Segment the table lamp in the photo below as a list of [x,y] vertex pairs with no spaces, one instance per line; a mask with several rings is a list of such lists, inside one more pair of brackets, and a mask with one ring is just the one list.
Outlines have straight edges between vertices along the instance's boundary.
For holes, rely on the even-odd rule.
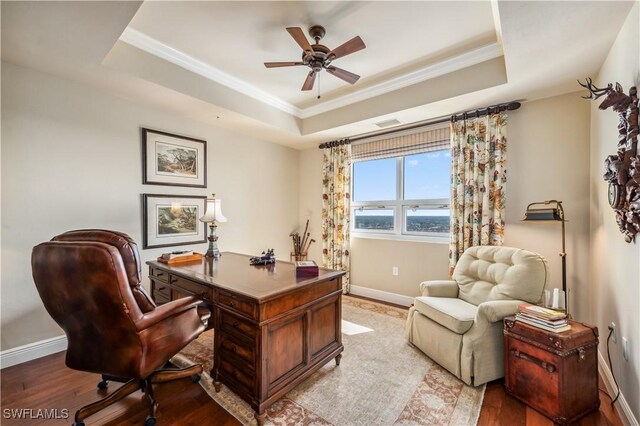
[[209,246],[205,256],[216,259],[220,259],[220,252],[217,246],[217,242],[218,238],[216,234],[217,222],[223,223],[227,221],[226,217],[222,214],[221,207],[221,200],[215,198],[215,192],[211,198],[207,198],[206,203],[206,210],[204,215],[199,220],[205,223],[209,223],[210,230],[210,234],[208,238]]
[[568,294],[567,290],[566,273],[565,231],[565,221],[564,210],[562,205],[562,201],[554,200],[550,200],[542,202],[535,202],[528,205],[525,212],[525,217],[522,221],[531,222],[562,222],[562,248],[559,254],[562,262],[562,289],[564,293],[564,299],[565,313],[569,316]]

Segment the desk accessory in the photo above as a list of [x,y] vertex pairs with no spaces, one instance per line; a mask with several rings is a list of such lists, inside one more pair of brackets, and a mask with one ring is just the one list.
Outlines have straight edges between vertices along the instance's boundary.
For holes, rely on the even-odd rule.
[[209,246],[205,256],[210,258],[219,259],[220,257],[220,252],[217,245],[218,236],[216,234],[217,227],[216,222],[226,222],[227,218],[222,214],[221,207],[221,200],[215,198],[215,193],[213,193],[211,198],[207,198],[206,203],[206,210],[204,215],[199,220],[206,223],[209,223],[210,230],[210,234],[208,238]]
[[311,244],[317,240],[310,238],[310,232],[308,232],[309,223],[309,219],[307,219],[304,231],[301,236],[298,232],[292,232],[290,235],[291,238],[292,236],[293,250],[291,254],[291,259],[297,261],[306,260],[309,248]]
[[190,255],[175,257],[176,258],[167,259],[163,257],[164,255],[157,258],[157,261],[163,263],[170,265],[180,263],[190,262],[197,261],[201,261],[203,255],[199,253],[193,253],[193,251]]
[[319,269],[317,264],[312,260],[305,260],[303,261],[295,261],[296,273],[296,277],[314,277],[319,275]]
[[173,251],[169,253],[162,253],[161,258],[165,260],[169,260],[187,256],[191,256],[195,253],[191,250],[185,250],[181,251]]
[[253,265],[262,265],[271,264],[276,262],[276,259],[274,253],[274,249],[268,249],[265,251],[263,251],[261,256],[257,256],[253,257],[250,258],[250,264]]

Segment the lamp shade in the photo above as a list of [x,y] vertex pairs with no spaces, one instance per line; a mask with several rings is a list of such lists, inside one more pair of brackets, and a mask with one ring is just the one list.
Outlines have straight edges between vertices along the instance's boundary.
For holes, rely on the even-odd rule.
[[221,205],[221,200],[215,198],[208,198],[207,200],[205,213],[199,220],[206,223],[214,222],[226,222],[227,218],[222,214]]
[[524,221],[562,221],[563,219],[561,218],[560,213],[557,208],[547,208],[543,209],[526,209]]
[[[526,209],[523,221],[559,221],[563,222],[566,221],[561,201],[553,200],[541,202],[535,202],[528,205]],[[537,208],[533,207],[535,206],[540,206]]]

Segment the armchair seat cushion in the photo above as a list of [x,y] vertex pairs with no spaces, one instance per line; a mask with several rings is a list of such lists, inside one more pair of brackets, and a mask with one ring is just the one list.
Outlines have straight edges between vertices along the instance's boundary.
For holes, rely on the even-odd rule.
[[478,307],[461,299],[456,298],[436,297],[423,296],[415,298],[414,304],[415,310],[437,323],[458,334],[464,334],[473,326]]

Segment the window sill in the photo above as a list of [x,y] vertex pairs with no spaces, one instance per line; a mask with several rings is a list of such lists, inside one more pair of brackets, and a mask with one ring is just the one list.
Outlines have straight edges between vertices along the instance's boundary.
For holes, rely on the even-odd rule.
[[400,241],[411,242],[420,242],[440,244],[449,244],[449,237],[448,235],[440,237],[438,236],[429,236],[407,235],[387,234],[363,232],[352,232],[350,234],[351,238],[371,239]]

